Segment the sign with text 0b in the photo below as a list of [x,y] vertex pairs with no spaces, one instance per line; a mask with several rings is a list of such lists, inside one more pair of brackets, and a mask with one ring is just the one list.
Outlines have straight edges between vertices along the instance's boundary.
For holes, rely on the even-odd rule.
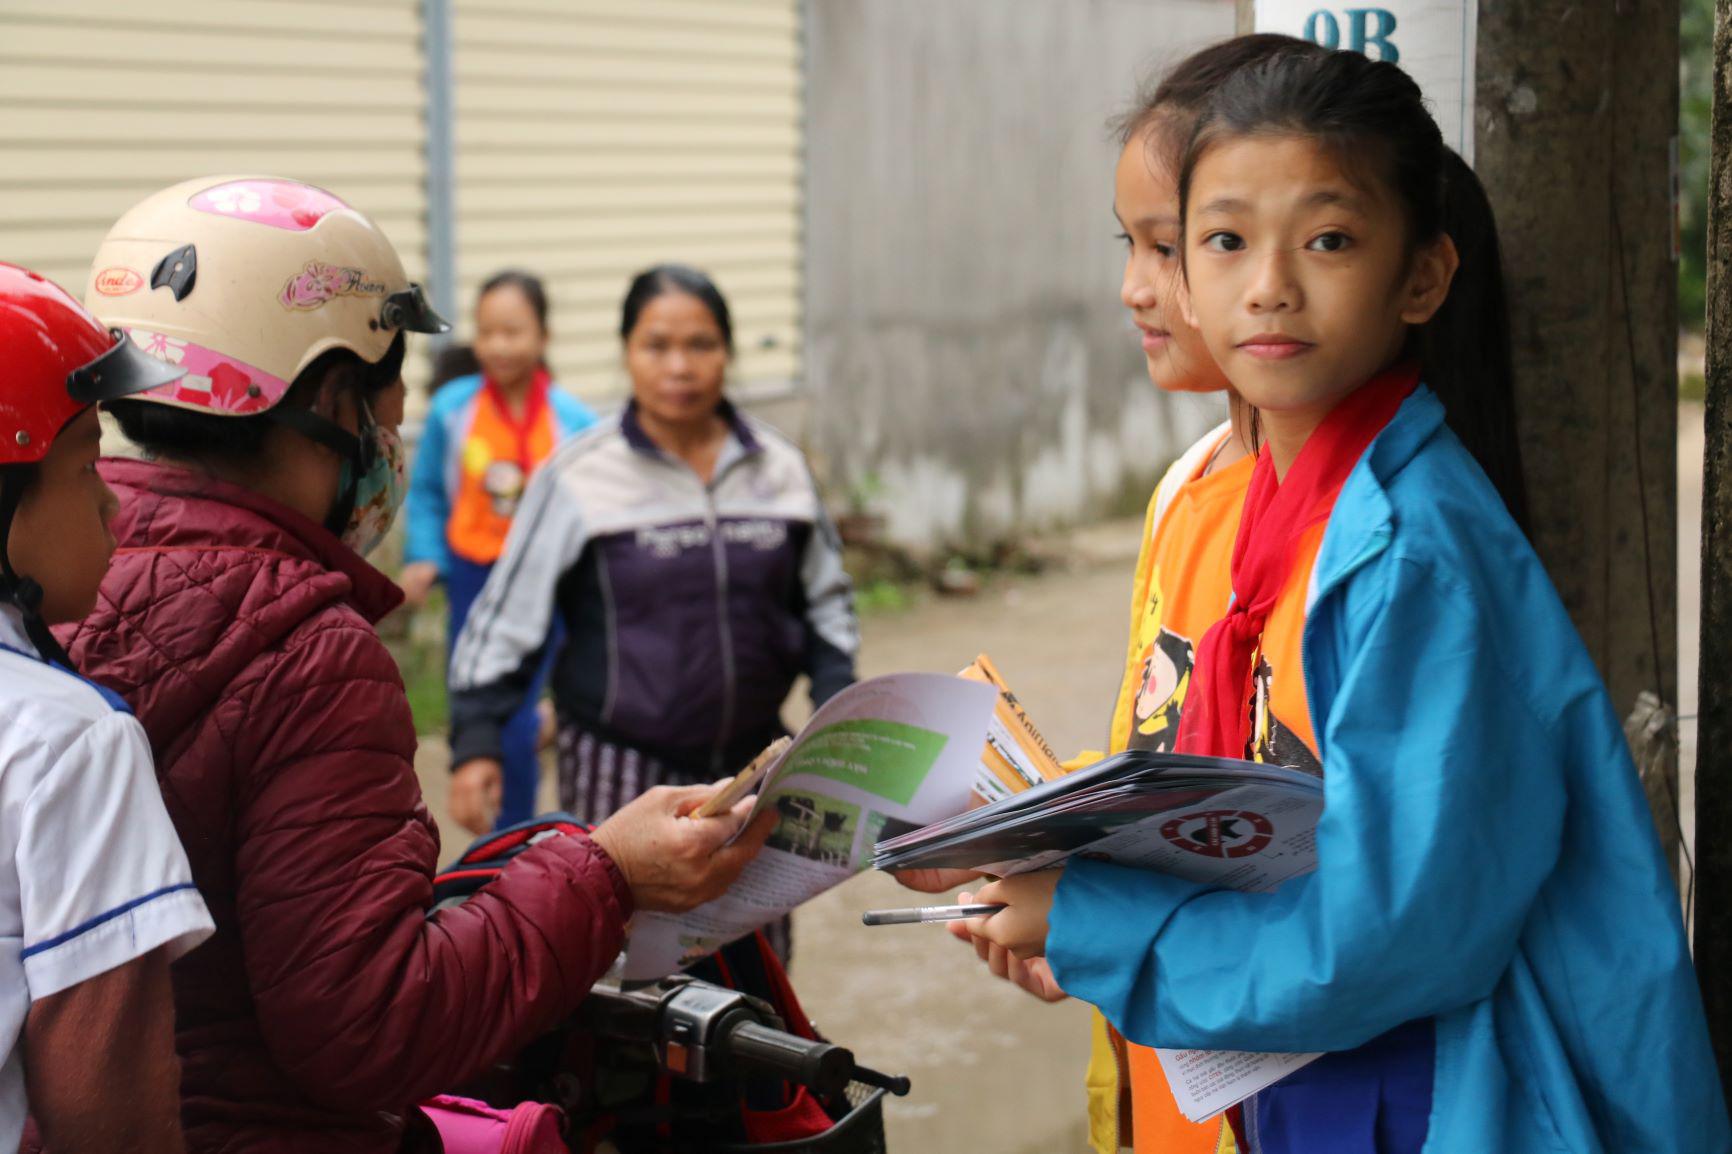
[[1385,0],[1380,4],[1349,5],[1318,0],[1255,0],[1255,29],[1260,32],[1286,33],[1330,48],[1359,51],[1378,59],[1400,64],[1422,88],[1445,139],[1471,163],[1473,159],[1473,125],[1477,0]]

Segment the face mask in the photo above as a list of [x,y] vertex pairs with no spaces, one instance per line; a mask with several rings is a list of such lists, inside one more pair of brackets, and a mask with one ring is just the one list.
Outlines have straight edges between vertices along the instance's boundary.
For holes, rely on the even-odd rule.
[[355,466],[346,458],[342,463],[339,493],[353,493],[353,501],[345,525],[338,530],[341,540],[358,554],[366,556],[382,541],[390,529],[405,498],[406,459],[403,445],[398,432],[374,424],[369,411],[361,436],[370,440],[369,464],[357,479]]

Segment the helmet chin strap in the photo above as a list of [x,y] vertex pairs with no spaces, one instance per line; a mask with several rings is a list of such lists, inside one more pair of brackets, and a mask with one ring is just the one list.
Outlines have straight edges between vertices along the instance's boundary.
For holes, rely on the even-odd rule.
[[18,576],[11,563],[7,547],[11,529],[25,486],[19,474],[8,470],[0,480],[0,600],[12,604],[19,609],[26,634],[43,659],[69,670],[73,669],[70,657],[52,634],[40,611],[44,590],[34,578]]
[[[268,414],[273,420],[335,453],[350,465],[348,482],[338,495],[324,522],[325,527],[336,535],[342,533],[354,508],[361,479],[371,464],[371,441],[348,431],[335,422],[305,409],[272,409]],[[367,412],[363,402],[362,411]]]

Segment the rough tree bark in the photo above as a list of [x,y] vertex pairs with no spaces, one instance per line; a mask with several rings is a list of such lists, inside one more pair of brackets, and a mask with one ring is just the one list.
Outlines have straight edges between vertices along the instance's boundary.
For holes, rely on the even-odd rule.
[[[1521,436],[1536,545],[1624,715],[1644,689],[1676,704],[1676,288],[1670,170],[1678,113],[1678,0],[1628,0],[1619,4],[1582,4],[1575,0],[1480,0],[1477,48],[1476,164],[1497,209],[1511,303]],[[1651,795],[1668,849],[1677,846],[1675,759]]]
[[1732,680],[1732,0],[1717,0],[1709,197],[1707,356],[1706,440],[1702,540],[1702,595],[1697,783],[1698,875],[1695,938],[1696,960],[1723,1081],[1732,1094],[1732,844],[1723,835],[1732,828],[1732,694],[1725,689]]

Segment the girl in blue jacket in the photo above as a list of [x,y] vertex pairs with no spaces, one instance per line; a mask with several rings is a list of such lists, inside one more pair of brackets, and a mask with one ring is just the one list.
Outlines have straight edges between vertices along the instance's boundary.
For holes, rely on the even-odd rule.
[[[1344,53],[1277,58],[1239,72],[1219,88],[1188,149],[1181,178],[1181,214],[1190,302],[1209,349],[1256,415],[1261,446],[1233,564],[1234,608],[1202,641],[1179,747],[1240,757],[1259,753],[1259,726],[1297,698],[1326,784],[1315,871],[1268,894],[1239,893],[1092,861],[988,885],[977,898],[1009,904],[976,931],[1023,957],[1045,954],[1062,988],[1097,1005],[1132,1042],[1170,1048],[1324,1053],[1242,1106],[1234,1122],[1253,1154],[1732,1151],[1732,1139],[1672,882],[1608,694],[1519,526],[1507,330],[1494,228],[1472,172],[1446,149],[1414,83],[1395,66]],[[1269,667],[1287,632],[1299,634],[1299,677]]]

